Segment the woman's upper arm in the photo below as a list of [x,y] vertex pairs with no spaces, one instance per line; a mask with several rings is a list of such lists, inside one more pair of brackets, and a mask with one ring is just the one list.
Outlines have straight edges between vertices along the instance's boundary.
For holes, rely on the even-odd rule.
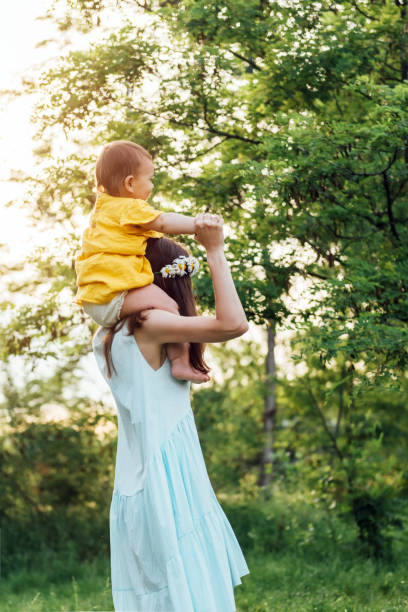
[[202,316],[181,316],[157,309],[145,311],[146,317],[143,323],[143,328],[146,333],[159,343],[194,342],[204,343],[221,342],[240,336],[247,331],[248,326],[227,329],[221,325],[219,321],[214,317]]

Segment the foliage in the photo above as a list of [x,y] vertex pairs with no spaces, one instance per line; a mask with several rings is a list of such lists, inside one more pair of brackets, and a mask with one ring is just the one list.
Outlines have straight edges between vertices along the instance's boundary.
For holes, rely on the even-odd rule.
[[[286,5],[254,2],[185,2],[167,2],[133,3],[134,14],[147,19],[146,26],[135,25],[123,7],[123,25],[86,50],[70,52],[56,67],[43,74],[37,85],[45,97],[38,110],[43,137],[58,126],[74,133],[94,134],[94,143],[124,137],[135,139],[154,152],[159,171],[155,198],[162,202],[167,200],[192,213],[208,207],[222,213],[229,225],[228,256],[248,317],[261,324],[267,318],[313,330],[310,349],[319,353],[323,363],[342,356],[352,365],[360,358],[365,363],[356,380],[356,389],[383,377],[394,386],[407,361],[406,233],[406,194],[407,88],[404,78],[406,67],[401,55],[405,43],[401,23],[405,8],[389,1],[372,3],[367,17],[353,2],[311,3],[300,0]],[[314,301],[302,311],[287,308],[283,298],[299,274],[309,280]],[[105,3],[70,2],[71,14],[82,10],[88,21],[94,16],[104,18]],[[45,184],[40,197],[43,207],[55,200],[53,188]],[[158,88],[154,96],[143,91],[146,79]],[[71,179],[62,175],[60,185]]]
[[[304,476],[323,504],[353,517],[362,543],[373,556],[387,555],[390,532],[401,525],[397,500],[406,493],[406,474],[397,468],[406,455],[400,441],[406,429],[407,301],[408,70],[406,32],[407,2],[389,0],[322,2],[297,1],[272,3],[256,0],[191,0],[118,3],[124,21],[119,29],[109,27],[109,1],[60,1],[69,16],[60,27],[76,26],[84,15],[83,30],[101,27],[104,34],[87,49],[71,51],[33,85],[43,96],[37,111],[40,138],[47,144],[40,162],[45,174],[35,179],[29,199],[37,223],[58,223],[65,233],[64,254],[40,253],[33,261],[37,268],[26,289],[37,295],[37,305],[11,309],[9,300],[2,305],[10,317],[0,334],[2,359],[18,354],[40,359],[42,342],[47,355],[70,365],[88,350],[91,328],[69,304],[75,289],[72,262],[82,216],[93,204],[90,169],[97,145],[119,137],[136,140],[153,152],[158,172],[153,200],[156,205],[193,214],[206,208],[223,214],[228,229],[227,256],[248,318],[260,325],[268,321],[299,332],[291,355],[308,369],[290,385],[281,376],[279,390],[281,427],[277,445],[276,474]],[[204,389],[195,395],[203,441],[217,485],[239,478],[243,486],[256,463],[262,443],[260,415],[265,381],[256,377],[234,387],[232,377],[223,388]],[[202,308],[213,308],[210,276],[203,265],[194,286]],[[76,145],[75,153],[63,160],[53,151],[61,133]],[[299,278],[305,280],[306,306],[288,298]],[[229,445],[224,457],[217,443],[227,430]],[[194,255],[199,255],[196,244],[186,239]],[[54,312],[65,304],[66,315]],[[69,295],[60,295],[64,284]],[[241,415],[249,417],[246,427]]]
[[[280,386],[280,400],[279,435],[276,449],[281,467],[281,478],[295,486],[300,481],[307,485],[320,504],[330,514],[337,513],[354,522],[357,527],[362,552],[377,558],[391,556],[391,539],[399,539],[405,518],[400,507],[407,493],[407,473],[400,467],[405,463],[406,449],[404,439],[408,424],[408,417],[405,404],[407,385],[405,378],[401,380],[402,393],[395,393],[379,386],[357,397],[353,393],[354,376],[348,372],[345,363],[322,369],[318,358],[313,356],[308,359],[306,373],[291,381],[283,379]],[[302,345],[310,341],[307,336],[293,341]]]
[[[3,423],[0,447],[0,486],[2,493],[0,501],[0,521],[2,537],[2,572],[4,576],[20,567],[31,567],[36,561],[38,554],[51,558],[57,554],[69,555],[76,559],[89,559],[109,552],[108,514],[110,500],[105,491],[113,486],[114,454],[116,439],[105,428],[112,418],[109,414],[99,410],[80,411],[72,409],[73,422],[44,422],[37,418],[30,419],[15,410],[11,426]],[[104,436],[97,435],[97,429],[105,424]]]
[[[346,371],[345,363],[322,369],[318,356],[308,356],[304,374],[291,379],[279,374],[277,378],[277,398],[278,414],[274,445],[273,478],[274,488],[295,489],[301,484],[309,488],[313,505],[321,507],[332,521],[334,515],[341,515],[350,525],[355,524],[362,554],[378,558],[392,556],[392,542],[401,539],[405,518],[402,505],[407,493],[407,472],[400,467],[406,463],[405,433],[408,427],[408,417],[405,405],[406,380],[400,381],[404,392],[399,394],[386,389],[369,391],[357,398],[352,394],[353,376]],[[212,347],[217,366],[223,376],[223,383],[196,391],[193,396],[195,414],[206,463],[218,496],[235,490],[238,480],[241,499],[231,514],[242,516],[239,503],[251,500],[255,503],[250,514],[259,515],[259,485],[257,481],[260,449],[264,446],[261,417],[263,396],[268,390],[262,367],[263,356],[259,346],[239,341],[235,347]],[[265,541],[268,526],[259,518],[260,531],[256,531],[255,541]],[[309,339],[298,334],[290,344],[298,344],[297,350],[303,350]],[[271,523],[271,530],[275,534],[276,524]],[[249,541],[246,533],[242,541]]]
[[257,475],[259,461],[259,453],[263,446],[262,403],[263,384],[260,372],[264,358],[259,344],[235,340],[235,348],[229,347],[224,343],[211,347],[211,356],[215,360],[217,372],[222,375],[222,382],[213,381],[210,387],[194,390],[192,403],[197,426],[208,472],[211,476],[211,482],[218,493],[236,488],[239,481],[243,487],[247,479]]

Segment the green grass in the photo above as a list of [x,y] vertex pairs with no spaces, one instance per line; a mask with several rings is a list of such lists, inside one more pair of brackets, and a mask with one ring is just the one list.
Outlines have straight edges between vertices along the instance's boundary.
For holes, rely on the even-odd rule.
[[237,611],[242,612],[366,612],[408,611],[408,593],[407,560],[391,567],[386,564],[376,565],[373,561],[356,558],[351,552],[348,558],[344,551],[329,557],[323,551],[319,559],[300,553],[298,555],[286,553],[274,554],[262,559],[252,555],[246,557],[251,574],[242,578],[242,584],[235,589],[236,597]]
[[[400,554],[392,564],[376,563],[357,557],[352,546],[348,545],[328,552],[302,547],[296,552],[281,551],[262,557],[253,550],[245,554],[250,572],[235,589],[237,612],[389,612],[408,610],[408,599],[407,554]],[[2,612],[107,611],[113,610],[111,592],[109,559],[100,558],[91,563],[71,564],[61,559],[50,563],[47,571],[43,568],[36,570],[16,572],[1,583],[0,608]]]
[[101,558],[89,563],[75,564],[68,561],[65,565],[63,558],[55,563],[51,562],[47,571],[42,567],[38,570],[22,571],[11,574],[1,583],[0,608],[2,612],[29,612],[107,611],[114,610],[112,602],[109,559]]
[[[355,526],[335,514],[329,515],[312,501],[307,493],[299,489],[293,492],[276,491],[269,501],[254,499],[241,505],[238,498],[226,495],[222,502],[243,550],[250,572],[235,589],[237,612],[385,612],[408,611],[408,535],[406,528],[393,532],[393,560],[376,562],[363,556],[359,545]],[[70,546],[65,546],[63,555],[47,550],[36,555],[24,550],[24,556],[15,563],[31,568],[14,572],[0,579],[0,612],[76,612],[95,611],[104,612],[113,610],[110,576],[110,560],[102,555],[90,562],[77,562],[76,542],[70,540]]]

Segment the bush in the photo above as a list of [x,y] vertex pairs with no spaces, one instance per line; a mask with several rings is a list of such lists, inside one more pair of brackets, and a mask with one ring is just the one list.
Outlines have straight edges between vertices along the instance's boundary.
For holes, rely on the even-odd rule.
[[59,423],[31,423],[3,436],[0,442],[0,487],[2,494],[0,501],[0,518],[3,576],[14,570],[36,564],[39,557],[46,558],[56,552],[80,560],[86,560],[100,554],[109,554],[109,508],[111,499],[109,492],[113,487],[114,453],[116,438],[109,433],[101,440],[95,433],[95,416],[87,415],[71,426]]

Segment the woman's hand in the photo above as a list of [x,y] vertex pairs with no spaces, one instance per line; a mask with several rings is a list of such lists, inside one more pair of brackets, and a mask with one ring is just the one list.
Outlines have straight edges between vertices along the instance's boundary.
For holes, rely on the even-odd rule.
[[195,219],[195,231],[194,238],[208,251],[220,249],[223,250],[224,246],[223,225],[223,218],[219,215],[208,213],[199,213]]

